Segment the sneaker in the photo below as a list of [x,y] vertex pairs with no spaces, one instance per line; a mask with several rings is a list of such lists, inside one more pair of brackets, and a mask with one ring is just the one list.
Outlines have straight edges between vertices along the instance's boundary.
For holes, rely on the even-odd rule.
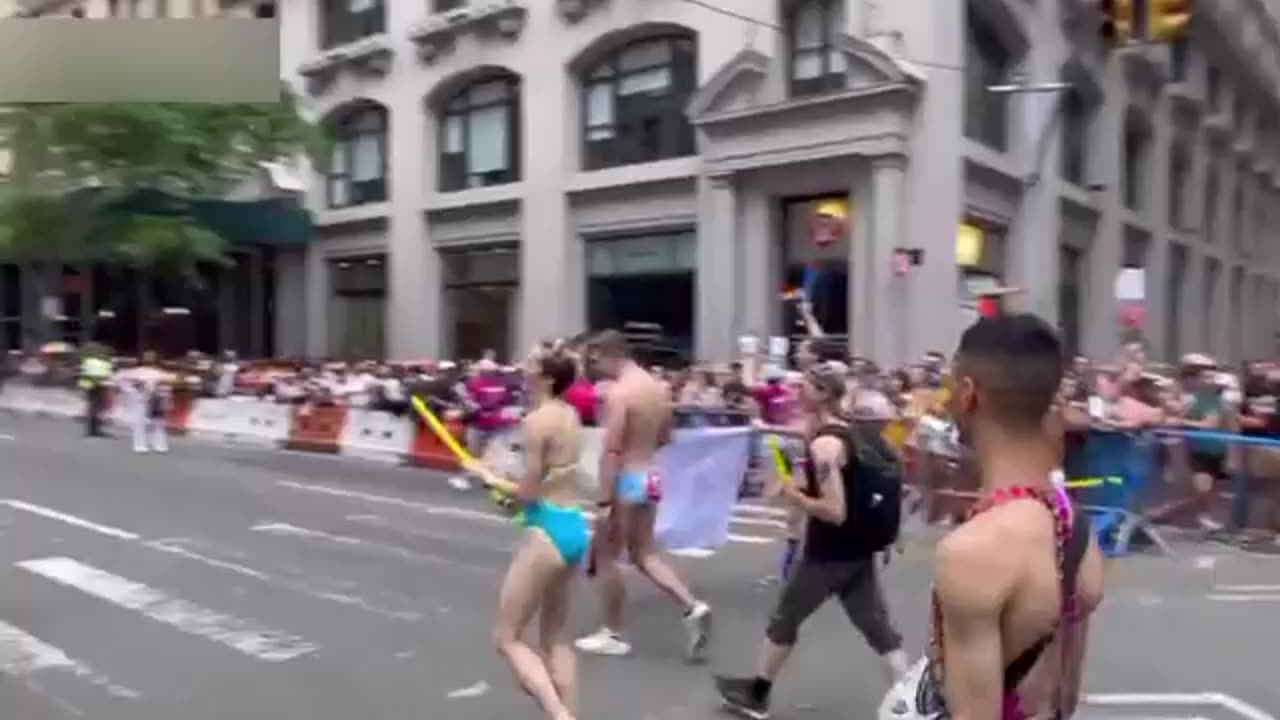
[[717,676],[715,680],[716,688],[725,709],[735,714],[754,720],[765,720],[769,719],[768,700],[758,697],[755,692],[755,680],[751,678],[729,678]]
[[623,656],[629,654],[631,647],[618,634],[607,628],[603,628],[589,635],[579,638],[575,642],[575,647],[582,652],[593,654],[613,656]]
[[711,608],[705,603],[700,601],[684,616],[683,621],[689,636],[688,645],[688,658],[690,662],[701,662],[705,660],[705,656],[710,637],[711,625]]

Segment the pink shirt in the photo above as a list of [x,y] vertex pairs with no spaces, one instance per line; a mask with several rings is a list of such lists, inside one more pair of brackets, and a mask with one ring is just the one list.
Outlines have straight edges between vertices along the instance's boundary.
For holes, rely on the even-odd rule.
[[478,408],[474,421],[475,426],[482,430],[495,430],[506,424],[502,411],[507,397],[507,390],[505,386],[498,378],[488,375],[477,375],[469,380],[466,385],[467,392]]
[[791,395],[781,383],[767,383],[757,386],[753,391],[753,396],[760,408],[761,418],[766,424],[780,426],[787,425],[791,418],[793,404]]
[[580,377],[565,391],[564,400],[577,411],[581,422],[585,425],[594,425],[596,421],[597,401],[595,386],[585,378]]

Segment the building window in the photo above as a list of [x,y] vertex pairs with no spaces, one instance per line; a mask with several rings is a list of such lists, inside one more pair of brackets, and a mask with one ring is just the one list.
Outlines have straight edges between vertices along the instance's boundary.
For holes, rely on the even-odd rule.
[[584,165],[588,170],[692,155],[695,149],[694,132],[684,111],[696,85],[696,43],[691,33],[641,40],[622,47],[584,75],[582,102],[584,122]]
[[256,5],[254,11],[255,18],[260,19],[273,19],[277,17],[276,3],[272,2],[263,2]]
[[1170,52],[1171,78],[1174,83],[1181,83],[1186,81],[1189,58],[1189,45],[1186,37],[1178,37],[1170,42]]
[[[588,323],[591,330],[618,329],[638,326],[650,328],[656,337],[652,342],[660,347],[646,348],[650,355],[676,355],[685,360],[690,360],[694,339],[695,275],[697,238],[693,231],[687,230],[588,240],[586,246]],[[656,362],[662,358],[646,358]]]
[[511,358],[516,334],[520,254],[519,248],[510,246],[491,247],[441,253],[445,297],[446,329],[445,347],[449,357],[464,359],[478,359],[491,351],[499,358]]
[[1171,248],[1170,260],[1165,295],[1166,301],[1165,324],[1166,358],[1172,359],[1180,357],[1184,351],[1182,339],[1183,313],[1183,294],[1187,276],[1188,251],[1185,246],[1174,244]]
[[320,36],[322,48],[328,48],[355,41],[361,38],[385,32],[385,7],[384,0],[321,0],[321,21]]
[[1187,150],[1184,144],[1180,142],[1175,142],[1170,146],[1168,194],[1168,220],[1171,227],[1176,230],[1183,228],[1185,221],[1185,212],[1184,203],[1190,162]]
[[512,73],[496,77],[487,78],[471,84],[461,90],[446,103],[441,120],[439,145],[440,149],[439,182],[441,191],[452,191],[510,183],[520,180],[519,162],[520,154],[520,112],[519,107],[520,79]]
[[1145,171],[1146,155],[1148,140],[1147,130],[1135,112],[1131,111],[1126,116],[1123,138],[1123,170],[1122,184],[1125,206],[1131,210],[1139,210],[1144,200]]
[[[810,284],[807,290],[814,315],[827,334],[847,338],[851,325],[849,315],[849,297],[852,213],[856,212],[847,193],[817,196],[785,198],[781,201],[783,231],[781,255],[784,287],[803,288],[807,280]],[[793,302],[785,306],[783,334],[790,335],[804,333],[804,325]]]
[[1208,168],[1207,175],[1202,224],[1203,228],[1203,238],[1206,243],[1213,243],[1216,239],[1216,233],[1219,215],[1220,183],[1220,178],[1218,170],[1214,164]]
[[370,103],[362,103],[343,112],[331,123],[333,142],[327,178],[327,197],[329,207],[337,208],[385,201],[387,197],[386,172],[387,113],[384,107]]
[[791,96],[804,96],[844,89],[847,85],[847,67],[843,50],[836,41],[844,33],[844,0],[805,0],[794,5],[786,18],[789,47],[789,75]]
[[1092,116],[1092,110],[1081,92],[1073,88],[1067,91],[1063,99],[1062,118],[1062,133],[1061,170],[1063,179],[1078,185],[1086,185],[1086,176],[1088,139]]
[[1237,173],[1238,178],[1232,202],[1232,212],[1231,217],[1233,226],[1232,231],[1232,242],[1237,249],[1243,248],[1245,244],[1246,222],[1245,197],[1243,183],[1249,176],[1243,173]]
[[1007,150],[1009,121],[1007,95],[988,92],[988,86],[1006,82],[1012,59],[1012,55],[996,30],[970,5],[967,14],[966,55],[964,70],[965,88],[965,110],[964,127],[966,136],[999,151]]
[[341,258],[330,261],[330,306],[327,324],[330,329],[328,340],[329,357],[358,360],[385,358],[385,325],[387,290],[386,256],[380,255]]
[[461,8],[466,5],[467,0],[432,0],[431,5],[432,12],[437,13],[447,12]]
[[1215,65],[1209,65],[1207,69],[1206,80],[1206,90],[1208,102],[1210,110],[1215,112],[1222,109],[1222,79],[1221,72]]
[[1204,278],[1204,293],[1202,307],[1201,338],[1201,350],[1212,353],[1214,349],[1214,335],[1213,331],[1217,315],[1216,311],[1218,283],[1221,264],[1217,259],[1211,257],[1206,259]]

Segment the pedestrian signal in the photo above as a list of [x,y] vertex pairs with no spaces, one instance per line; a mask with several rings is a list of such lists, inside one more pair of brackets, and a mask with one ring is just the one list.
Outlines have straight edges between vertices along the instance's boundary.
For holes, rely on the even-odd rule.
[[1133,40],[1134,21],[1134,11],[1133,0],[1100,0],[1100,8],[1102,19],[1100,34],[1107,43],[1113,45],[1123,45]]
[[1150,40],[1157,42],[1167,42],[1179,39],[1186,35],[1192,17],[1191,0],[1149,0],[1150,4],[1149,15],[1149,30]]

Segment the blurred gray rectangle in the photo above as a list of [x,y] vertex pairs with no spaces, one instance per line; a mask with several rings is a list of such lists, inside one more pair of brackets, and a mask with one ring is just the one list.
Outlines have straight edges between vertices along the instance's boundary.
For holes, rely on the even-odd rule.
[[216,18],[212,19],[86,20],[45,18],[0,20],[0,103],[196,102],[209,103],[271,102],[279,99],[281,91],[279,24],[277,19]]

